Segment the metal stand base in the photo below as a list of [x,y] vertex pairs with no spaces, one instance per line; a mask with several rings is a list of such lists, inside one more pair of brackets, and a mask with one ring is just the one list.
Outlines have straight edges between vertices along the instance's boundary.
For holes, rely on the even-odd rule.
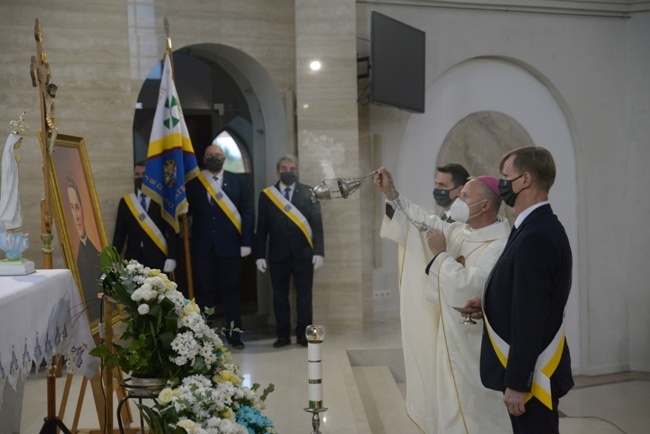
[[130,399],[134,398],[138,400],[140,415],[140,433],[144,434],[144,422],[141,409],[143,399],[153,399],[157,398],[160,391],[165,386],[165,382],[160,385],[135,385],[132,378],[128,378],[119,383],[120,385],[126,389],[127,393],[120,401],[117,408],[118,424],[120,433],[124,434],[125,432],[121,415],[122,406]]
[[308,412],[313,413],[312,418],[312,427],[313,431],[309,434],[322,434],[319,430],[320,424],[320,420],[319,413],[325,411],[329,408],[304,408],[304,411]]
[[72,434],[65,425],[61,419],[57,418],[49,419],[51,418],[44,418],[45,422],[39,433],[40,434],[57,434],[58,428],[62,433],[67,434]]

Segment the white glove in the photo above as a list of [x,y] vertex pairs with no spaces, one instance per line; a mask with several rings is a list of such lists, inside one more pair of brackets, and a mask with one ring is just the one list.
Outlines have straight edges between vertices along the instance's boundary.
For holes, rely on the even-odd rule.
[[168,273],[170,273],[174,271],[177,265],[177,264],[176,260],[172,259],[166,259],[163,268],[163,272]]
[[314,255],[312,259],[312,263],[314,266],[314,268],[315,270],[319,268],[323,265],[324,261],[324,257],[319,255]]
[[241,253],[241,257],[245,257],[251,254],[252,250],[251,247],[242,246],[240,249]]
[[257,268],[260,272],[265,273],[267,266],[266,260],[262,258],[263,259],[260,259],[256,260],[256,264]]

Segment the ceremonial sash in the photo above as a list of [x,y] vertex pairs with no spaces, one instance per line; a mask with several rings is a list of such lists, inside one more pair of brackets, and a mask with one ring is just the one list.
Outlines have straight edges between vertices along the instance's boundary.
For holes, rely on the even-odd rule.
[[[553,339],[538,357],[535,365],[532,384],[531,391],[526,394],[525,403],[534,396],[552,411],[552,400],[550,378],[559,364],[563,351],[565,339],[565,320],[563,316],[562,323]],[[508,361],[509,346],[492,328],[484,312],[483,317],[490,341],[499,360],[505,369]]]
[[311,228],[307,220],[302,213],[283,196],[277,188],[273,187],[269,187],[263,190],[263,191],[276,206],[283,213],[302,231],[310,245],[311,245],[313,249],[312,232]]
[[226,215],[238,231],[241,236],[242,233],[242,228],[241,217],[236,207],[223,190],[217,185],[216,181],[209,179],[201,172],[198,176],[199,179],[208,192],[210,196]]
[[134,193],[124,196],[125,203],[140,226],[161,251],[167,256],[168,254],[168,250],[166,240],[164,236],[160,230],[144,209]]

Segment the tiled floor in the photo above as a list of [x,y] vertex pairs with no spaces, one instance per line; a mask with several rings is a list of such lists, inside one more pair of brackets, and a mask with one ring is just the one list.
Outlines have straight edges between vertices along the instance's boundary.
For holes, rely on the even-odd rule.
[[[320,430],[324,434],[386,434],[418,432],[410,423],[403,409],[403,391],[399,363],[400,333],[398,320],[389,320],[367,325],[361,330],[339,330],[329,325],[323,349],[324,401],[329,410],[322,414]],[[625,373],[614,375],[587,378],[576,377],[576,386],[560,403],[560,411],[567,416],[561,419],[561,433],[566,434],[640,434],[649,432],[650,414],[647,410],[650,397],[650,373]],[[266,414],[272,418],[280,434],[311,433],[311,415],[303,411],[307,404],[307,349],[294,345],[279,349],[271,348],[273,337],[268,333],[257,331],[244,336],[246,350],[234,352],[234,358],[246,374],[246,381],[263,385],[274,383],[276,388],[267,401]],[[26,385],[20,433],[26,434],[39,433],[46,411],[46,388],[44,374],[30,377]],[[84,397],[78,428],[99,428],[91,394],[89,390]],[[75,377],[70,392],[64,423],[70,429],[79,394],[80,378]],[[57,395],[62,396],[65,377],[57,380]],[[386,406],[391,411],[391,417],[386,417]],[[0,423],[0,434],[5,433]],[[371,371],[362,368],[371,365]]]

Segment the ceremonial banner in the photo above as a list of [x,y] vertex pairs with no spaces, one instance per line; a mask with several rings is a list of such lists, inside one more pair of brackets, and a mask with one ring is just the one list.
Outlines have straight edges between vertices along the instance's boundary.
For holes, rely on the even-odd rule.
[[143,182],[142,191],[153,200],[161,205],[163,217],[174,229],[178,234],[179,228],[178,216],[184,213],[187,207],[185,183],[197,176],[199,171],[191,141],[184,119],[178,96],[173,79],[171,63],[167,52],[163,60],[164,65],[161,81],[158,101],[152,127],[147,157],[146,169]]

